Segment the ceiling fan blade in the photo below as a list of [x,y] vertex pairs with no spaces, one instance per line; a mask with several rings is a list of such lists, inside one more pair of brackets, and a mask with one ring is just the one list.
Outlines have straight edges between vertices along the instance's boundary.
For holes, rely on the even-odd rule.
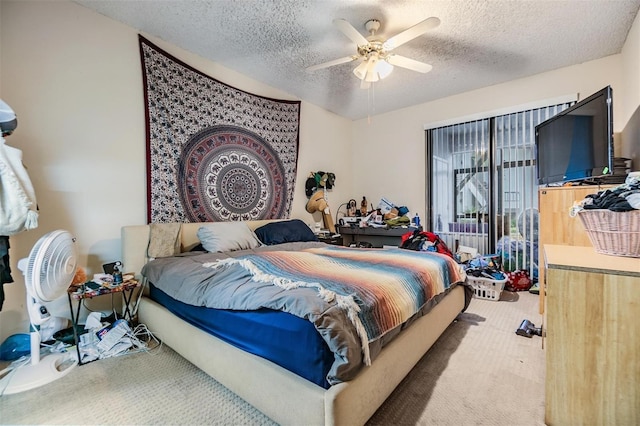
[[436,27],[440,24],[440,19],[436,17],[430,17],[394,36],[388,39],[383,45],[386,50],[391,50],[415,38]]
[[432,65],[422,62],[411,59],[403,56],[395,55],[390,55],[387,59],[388,62],[395,66],[401,67],[422,73],[427,73],[432,69]]
[[366,45],[368,44],[368,40],[347,21],[342,19],[337,18],[332,21],[334,26],[338,28],[345,35],[359,46]]
[[326,68],[337,65],[353,61],[359,58],[356,54],[351,56],[349,56],[337,59],[305,68],[307,72],[313,72],[320,69]]

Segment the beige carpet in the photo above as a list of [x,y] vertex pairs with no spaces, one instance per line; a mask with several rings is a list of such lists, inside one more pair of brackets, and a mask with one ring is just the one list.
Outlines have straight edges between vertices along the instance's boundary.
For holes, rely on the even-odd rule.
[[[503,292],[501,302],[473,299],[468,310],[455,321],[369,421],[369,425],[544,425],[544,355],[540,337],[526,338],[514,333],[524,317],[540,326],[537,296],[525,292],[515,293]],[[67,376],[41,388],[17,394],[0,396],[0,424],[112,424],[273,425],[270,420],[164,345],[154,352],[107,359],[76,368]]]

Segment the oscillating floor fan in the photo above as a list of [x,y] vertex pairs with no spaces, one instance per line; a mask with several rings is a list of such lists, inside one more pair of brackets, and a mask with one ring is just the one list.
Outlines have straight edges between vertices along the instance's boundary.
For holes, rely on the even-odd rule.
[[72,281],[76,268],[76,257],[75,240],[68,231],[58,230],[49,233],[40,238],[32,249],[28,258],[22,259],[18,262],[18,268],[23,272],[25,279],[27,302],[27,307],[31,323],[30,344],[31,359],[29,363],[25,363],[9,373],[2,381],[7,381],[3,394],[17,393],[36,388],[51,382],[69,373],[78,364],[77,359],[73,353],[53,353],[40,357],[40,334],[36,327],[42,325],[52,317],[44,304],[55,300],[64,295]]

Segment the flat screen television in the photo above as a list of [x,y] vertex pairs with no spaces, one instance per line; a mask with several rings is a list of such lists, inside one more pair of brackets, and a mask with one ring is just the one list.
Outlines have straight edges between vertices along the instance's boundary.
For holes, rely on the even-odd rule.
[[535,127],[536,165],[539,185],[545,185],[573,181],[597,182],[597,178],[612,174],[614,149],[613,138],[612,88],[608,86],[603,89],[541,123]]

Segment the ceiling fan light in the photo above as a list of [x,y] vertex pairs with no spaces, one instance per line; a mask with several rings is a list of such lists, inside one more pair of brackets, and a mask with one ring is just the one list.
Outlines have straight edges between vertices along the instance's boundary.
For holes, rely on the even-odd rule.
[[383,79],[390,75],[394,68],[393,65],[392,65],[385,60],[382,60],[377,62],[375,70],[379,75],[380,79]]
[[372,54],[369,58],[367,62],[367,69],[366,67],[367,73],[371,72],[374,72],[376,68],[376,64],[378,63],[378,58],[377,54]]
[[365,80],[367,82],[375,82],[379,80],[379,76],[377,72],[374,69],[373,71],[369,71],[366,73]]
[[365,77],[367,72],[367,68],[368,62],[364,61],[363,60],[353,71],[354,74],[358,79],[363,80]]
[[377,70],[377,64],[379,61],[378,54],[372,54],[369,58],[367,62],[365,78],[365,81],[370,82],[375,82],[379,80],[379,76]]

